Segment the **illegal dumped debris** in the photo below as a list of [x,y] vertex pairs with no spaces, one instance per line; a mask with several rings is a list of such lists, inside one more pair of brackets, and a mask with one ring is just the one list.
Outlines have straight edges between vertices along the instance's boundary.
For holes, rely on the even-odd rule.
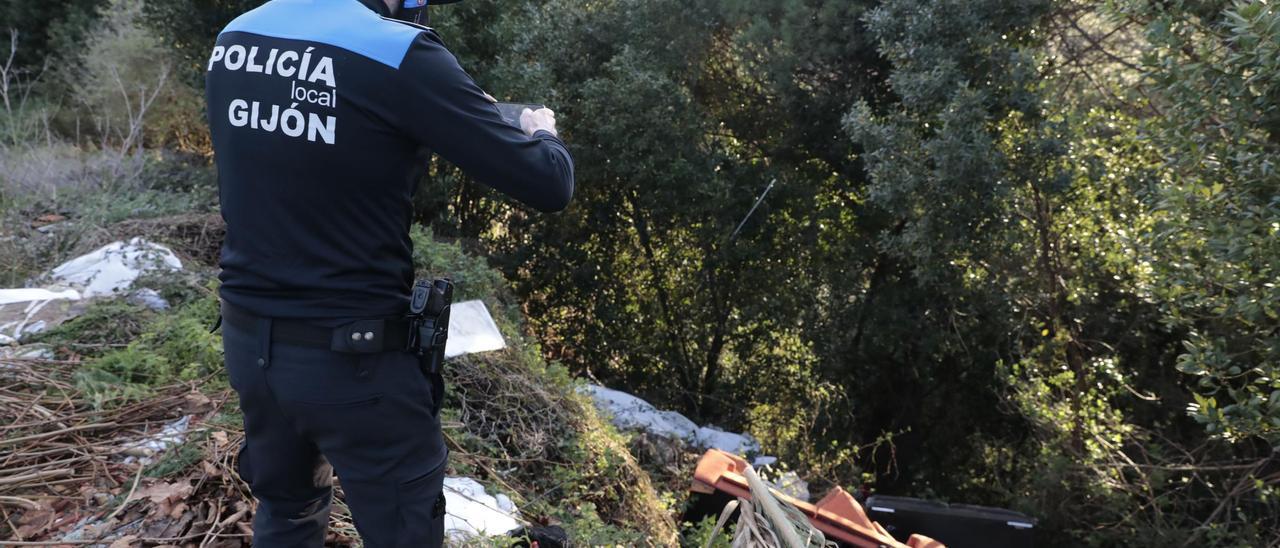
[[[806,525],[821,532],[826,538],[849,546],[863,548],[945,548],[944,544],[923,535],[913,535],[904,543],[897,540],[880,524],[871,520],[859,502],[841,488],[835,487],[815,505],[799,500],[764,485],[755,474],[751,466],[742,458],[719,450],[711,449],[700,459],[693,475],[692,491],[705,495],[726,497],[727,506],[721,518],[722,525],[735,507],[743,505],[744,515],[739,527],[739,537],[744,523],[750,525],[752,529],[766,529],[770,534],[791,533],[789,521],[807,521]],[[747,510],[753,503],[766,509],[759,517],[749,516]],[[766,546],[757,541],[749,540],[734,546]],[[788,543],[789,547],[813,545],[812,537],[809,542]],[[780,512],[780,507],[787,509],[785,518]]]
[[122,446],[122,454],[126,456],[124,462],[130,464],[136,462],[147,466],[155,461],[156,456],[184,442],[187,438],[187,434],[190,427],[192,416],[186,415],[163,426],[159,431]]
[[57,325],[78,314],[84,308],[77,303],[81,300],[81,294],[73,289],[58,291],[41,288],[18,288],[16,289],[0,289],[0,345],[13,343]]
[[465,477],[447,477],[444,481],[444,491],[446,498],[446,512],[445,527],[446,533],[450,538],[461,540],[482,536],[490,536],[501,535],[519,528],[522,523],[517,508],[510,498],[503,494],[489,495],[484,486],[474,479]]
[[[182,261],[167,247],[136,236],[127,242],[117,241],[70,260],[56,267],[43,277],[50,284],[46,287],[0,289],[0,345],[20,342],[30,336],[45,331],[79,315],[86,309],[83,301],[94,298],[115,296],[130,289],[136,280],[146,273],[163,270],[178,271],[183,268]],[[160,307],[159,295],[139,292],[138,297],[150,307]]]
[[50,274],[55,282],[71,287],[81,289],[82,298],[109,296],[127,289],[143,274],[160,269],[175,271],[183,269],[182,262],[168,247],[148,241],[140,237],[136,237],[127,242],[117,241],[89,253],[70,260],[53,269]]
[[[615,426],[625,430],[638,430],[665,437],[680,439],[699,449],[718,449],[740,455],[758,454],[761,449],[760,442],[748,434],[728,432],[713,426],[699,426],[680,413],[658,409],[648,402],[628,393],[592,384],[586,384],[579,390],[591,396],[597,408],[609,415]],[[767,460],[772,457],[760,457]]]
[[468,354],[500,350],[506,347],[505,340],[484,303],[478,300],[473,300],[455,303],[450,307],[449,336],[446,342],[445,357],[452,358]]
[[[65,301],[81,305],[102,299],[79,319],[42,342],[46,345],[4,346],[0,358],[0,483],[0,504],[11,520],[0,526],[8,539],[47,542],[99,542],[101,546],[169,545],[249,546],[254,503],[235,471],[237,451],[242,438],[232,392],[218,372],[217,335],[207,333],[216,313],[216,295],[195,284],[188,298],[175,297],[168,310],[140,313],[140,307],[106,299],[135,298],[147,288],[135,279],[106,296]],[[547,363],[513,325],[518,321],[511,307],[491,308],[502,300],[457,302],[446,373],[450,390],[442,418],[451,452],[447,506],[453,520],[450,538],[467,535],[466,545],[487,542],[472,535],[505,535],[514,528],[533,539],[554,530],[578,540],[597,535],[614,543],[672,545],[678,538],[672,516],[616,432],[585,397],[574,392],[577,382],[560,367]],[[341,493],[340,478],[328,546],[350,546],[359,541]],[[453,261],[473,260],[451,247],[443,255]],[[182,241],[165,240],[188,257],[196,257]],[[92,326],[116,321],[130,326],[100,331]],[[197,283],[201,268],[174,280]],[[48,275],[46,292],[64,292]],[[208,240],[204,230],[190,232],[191,237]],[[468,273],[487,267],[480,258]],[[164,286],[165,295],[185,293]],[[446,246],[428,240],[418,246]]]

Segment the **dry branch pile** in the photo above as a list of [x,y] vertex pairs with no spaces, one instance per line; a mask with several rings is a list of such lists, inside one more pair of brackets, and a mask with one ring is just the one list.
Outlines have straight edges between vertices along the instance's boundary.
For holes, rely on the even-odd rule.
[[[0,538],[53,545],[99,545],[115,547],[149,545],[238,547],[247,545],[252,507],[247,488],[233,471],[241,435],[234,424],[224,426],[216,421],[230,394],[209,396],[195,389],[199,382],[184,383],[158,388],[143,401],[97,410],[75,386],[73,376],[77,361],[0,359],[0,413],[6,420],[0,431]],[[340,518],[332,545],[351,545],[349,524]],[[161,434],[166,425],[186,416],[186,429],[179,434]]]
[[519,350],[508,350],[464,357],[451,361],[448,368],[450,408],[457,410],[461,424],[444,424],[452,452],[451,467],[475,470],[476,475],[502,486],[506,492],[517,494],[522,510],[539,522],[553,522],[553,518],[537,515],[539,506],[590,503],[597,507],[601,518],[643,532],[648,540],[664,546],[675,542],[678,534],[669,510],[661,505],[648,475],[638,464],[621,439],[611,436],[589,400],[574,393],[570,385],[557,385],[554,374],[535,371]]

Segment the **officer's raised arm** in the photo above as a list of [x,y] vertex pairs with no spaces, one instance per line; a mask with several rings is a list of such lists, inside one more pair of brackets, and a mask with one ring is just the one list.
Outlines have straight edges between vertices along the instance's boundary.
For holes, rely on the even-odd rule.
[[556,133],[554,115],[547,109],[525,112],[521,119],[524,131],[507,124],[489,98],[462,68],[433,31],[424,31],[414,42],[403,60],[399,72],[406,88],[386,91],[402,103],[396,106],[400,116],[394,122],[406,132],[480,182],[540,211],[553,212],[566,208],[574,191],[573,160]]

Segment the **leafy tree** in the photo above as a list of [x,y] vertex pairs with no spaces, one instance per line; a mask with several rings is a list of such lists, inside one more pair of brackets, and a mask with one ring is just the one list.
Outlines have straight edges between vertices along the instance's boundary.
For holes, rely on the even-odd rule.
[[1280,150],[1280,8],[1265,2],[1240,2],[1220,11],[1170,8],[1157,3],[1134,2],[1127,14],[1148,19],[1146,30],[1152,46],[1145,59],[1158,116],[1151,118],[1152,135],[1166,152],[1167,172],[1156,193],[1157,223],[1149,240],[1158,258],[1158,290],[1172,324],[1187,330],[1183,353],[1178,358],[1178,370],[1200,377],[1193,415],[1211,432],[1234,442],[1257,436],[1280,448],[1280,280],[1280,175],[1275,166]]
[[180,61],[179,74],[190,84],[203,90],[203,76],[205,63],[219,32],[237,16],[266,2],[266,0],[163,0],[145,2],[144,7],[146,17],[151,26],[159,32]]
[[15,66],[24,67],[37,66],[56,53],[68,50],[79,43],[88,29],[98,18],[97,10],[102,2],[95,0],[71,0],[54,4],[24,0],[0,0],[0,38],[4,39],[4,57],[8,56],[8,39],[10,30],[18,31],[20,48],[16,51]]

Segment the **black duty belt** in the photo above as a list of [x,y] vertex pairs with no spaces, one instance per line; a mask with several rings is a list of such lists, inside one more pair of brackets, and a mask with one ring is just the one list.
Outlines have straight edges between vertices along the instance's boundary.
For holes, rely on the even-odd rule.
[[[374,353],[395,350],[408,350],[411,329],[409,320],[404,318],[379,318],[358,320],[335,327],[325,327],[299,320],[270,318],[272,341],[300,346],[326,349],[346,353]],[[258,316],[224,301],[221,307],[222,318],[227,323],[240,329],[252,332],[256,330],[266,318]]]

